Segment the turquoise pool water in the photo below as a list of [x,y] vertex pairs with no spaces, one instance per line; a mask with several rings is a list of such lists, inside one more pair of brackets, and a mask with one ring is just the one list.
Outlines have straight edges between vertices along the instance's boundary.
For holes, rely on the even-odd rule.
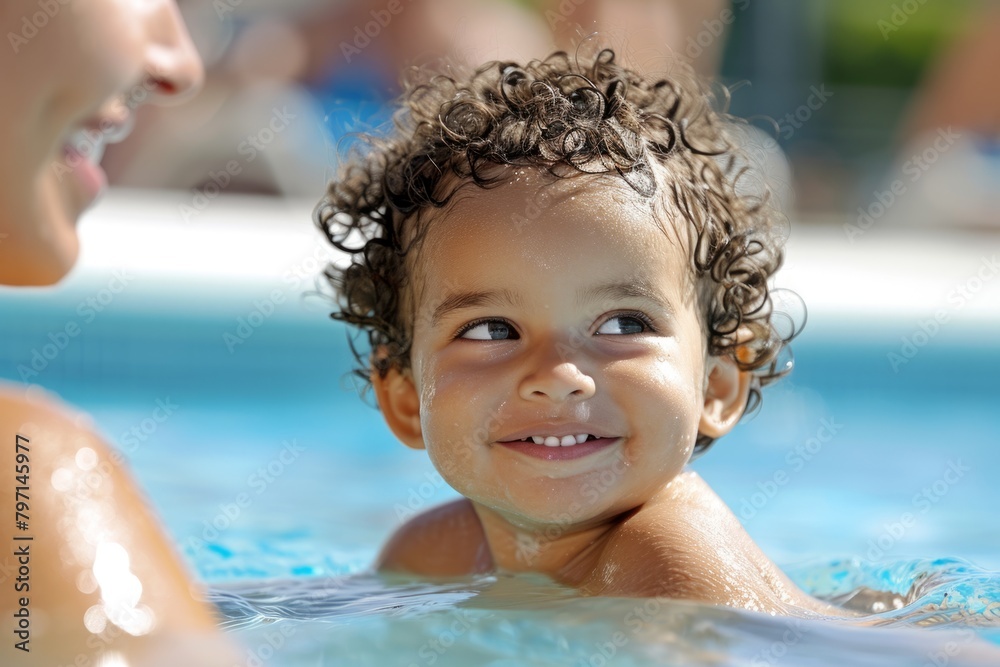
[[[395,442],[374,410],[364,405],[342,379],[349,365],[344,331],[316,310],[275,315],[234,349],[223,336],[236,328],[243,304],[229,311],[182,302],[165,309],[123,302],[94,320],[31,379],[89,411],[109,438],[128,454],[136,474],[192,568],[210,586],[228,627],[247,645],[246,665],[588,665],[675,664],[718,665],[920,665],[999,664],[982,652],[1000,640],[1000,554],[997,549],[1000,374],[1000,342],[958,326],[944,330],[897,370],[888,360],[913,322],[806,329],[795,347],[797,367],[792,376],[766,391],[763,409],[693,465],[741,517],[752,537],[802,585],[816,594],[881,611],[879,629],[784,620],[666,600],[581,599],[572,591],[533,577],[488,576],[458,581],[420,582],[375,577],[366,571],[383,539],[408,515],[454,496],[423,457]],[[0,293],[5,335],[0,345],[0,376],[17,380],[67,319],[57,300]]]

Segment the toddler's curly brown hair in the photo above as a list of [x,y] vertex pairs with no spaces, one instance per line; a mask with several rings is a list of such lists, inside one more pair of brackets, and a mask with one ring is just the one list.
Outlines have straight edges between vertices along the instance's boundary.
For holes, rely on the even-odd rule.
[[[492,61],[468,76],[411,73],[394,118],[395,130],[384,137],[371,137],[343,163],[315,212],[316,223],[336,248],[351,255],[349,266],[330,265],[324,274],[336,293],[338,308],[330,317],[366,331],[370,350],[352,349],[359,365],[354,371],[368,389],[372,373],[408,368],[413,319],[406,314],[410,277],[406,260],[421,235],[411,233],[422,212],[446,206],[459,188],[472,184],[483,189],[502,185],[514,169],[537,168],[565,178],[580,172],[617,174],[643,197],[659,197],[676,222],[686,220],[691,241],[691,266],[701,288],[709,355],[730,355],[741,369],[754,372],[747,410],[757,407],[761,387],[791,370],[791,361],[779,363],[779,353],[795,332],[780,334],[774,325],[768,279],[782,263],[784,218],[768,201],[766,190],[740,186],[749,169],[733,137],[736,120],[724,113],[729,91],[715,92],[679,66],[670,77],[650,77],[616,64],[614,51],[607,48],[589,57],[558,52],[527,64]],[[701,454],[713,440],[699,434],[694,453]],[[662,166],[663,180],[655,177],[654,166]]]

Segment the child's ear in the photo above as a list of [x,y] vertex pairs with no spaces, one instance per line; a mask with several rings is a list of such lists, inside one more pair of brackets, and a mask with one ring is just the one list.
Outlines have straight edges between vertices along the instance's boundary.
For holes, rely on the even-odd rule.
[[699,426],[699,433],[716,439],[730,431],[740,419],[746,406],[750,388],[751,373],[740,370],[733,358],[726,356],[709,356],[706,361],[706,384],[703,410]]
[[391,431],[406,445],[415,449],[425,449],[420,422],[420,404],[419,395],[409,371],[401,371],[392,367],[383,379],[375,369],[371,374],[371,380],[378,404]]

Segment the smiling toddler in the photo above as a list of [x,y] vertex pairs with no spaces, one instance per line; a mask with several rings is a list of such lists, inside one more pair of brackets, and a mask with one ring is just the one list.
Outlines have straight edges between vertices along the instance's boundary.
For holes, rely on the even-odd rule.
[[358,358],[391,431],[407,446],[425,449],[442,477],[464,497],[414,517],[391,537],[378,558],[378,569],[432,576],[453,576],[497,570],[538,572],[590,594],[682,598],[774,613],[835,611],[801,591],[760,551],[717,495],[686,464],[734,426],[767,383],[783,373],[776,359],[785,341],[774,329],[767,281],[780,264],[784,219],[741,177],[732,119],[719,112],[711,92],[679,71],[669,78],[650,77],[619,67],[610,49],[588,58],[560,53],[526,64],[490,63],[468,76],[425,75],[408,83],[391,135],[371,139],[346,162],[317,210],[317,222],[334,245],[353,259],[326,272],[340,299],[335,318],[366,331],[371,347]]

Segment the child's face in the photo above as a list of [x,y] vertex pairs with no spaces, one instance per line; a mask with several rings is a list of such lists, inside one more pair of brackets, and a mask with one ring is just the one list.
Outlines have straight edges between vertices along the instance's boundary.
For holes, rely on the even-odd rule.
[[[457,491],[521,524],[587,524],[639,506],[682,470],[690,455],[699,429],[713,430],[705,395],[739,390],[742,374],[713,357],[706,368],[706,339],[691,269],[685,234],[663,233],[649,203],[613,177],[579,176],[543,186],[539,174],[530,173],[492,190],[467,189],[453,207],[432,214],[426,238],[415,255],[415,319],[410,371],[397,377],[390,390],[376,382],[381,407],[394,431],[411,446],[426,447],[436,468]],[[604,439],[570,446],[504,444],[529,435],[560,436],[591,433]]]

